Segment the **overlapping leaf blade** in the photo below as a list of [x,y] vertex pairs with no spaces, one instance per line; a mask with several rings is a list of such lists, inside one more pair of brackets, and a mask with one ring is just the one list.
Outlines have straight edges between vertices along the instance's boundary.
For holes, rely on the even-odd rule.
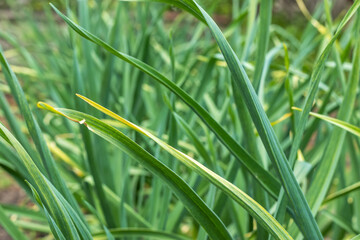
[[63,204],[66,200],[58,198],[53,190],[55,189],[52,185],[46,178],[39,170],[33,161],[21,145],[9,131],[0,123],[0,133],[1,137],[5,139],[9,144],[11,144],[18,154],[24,165],[29,175],[29,179],[27,179],[34,187],[39,194],[41,201],[44,205],[48,211],[50,215],[56,224],[61,230],[61,232],[65,235],[70,239],[80,239],[78,232],[78,230],[85,234],[82,236],[87,237],[91,236],[85,224],[79,219],[74,221],[70,216],[68,211],[72,210],[71,209],[70,204],[66,210]]
[[87,114],[67,109],[56,109],[44,103],[39,103],[39,106],[48,110],[64,116],[73,121],[86,125],[88,129],[121,149],[135,160],[144,165],[149,170],[161,179],[170,187],[194,217],[208,233],[211,238],[218,239],[232,239],[221,220],[206,205],[200,198],[178,175],[126,136],[116,129]]
[[57,13],[65,20],[67,24],[83,37],[102,47],[110,53],[134,66],[150,76],[155,80],[169,89],[186,103],[215,134],[217,137],[242,164],[249,169],[249,171],[270,194],[274,197],[276,197],[280,190],[280,186],[278,180],[275,178],[252,158],[224,129],[224,128],[215,121],[207,111],[185,92],[175,84],[163,75],[153,68],[137,59],[126,54],[119,52],[103,41],[78,25],[65,16],[53,6],[52,6]]
[[0,46],[0,62],[3,68],[2,68],[13,95],[18,105],[27,125],[30,134],[41,157],[42,163],[37,158],[33,159],[38,168],[42,169],[42,164],[46,171],[42,173],[50,179],[52,183],[65,197],[78,212],[80,212],[79,208],[77,204],[69,190],[65,184],[64,180],[62,179],[52,156],[47,146],[40,128],[31,111],[27,100],[19,82],[17,78],[4,56]]
[[[316,213],[322,202],[333,178],[339,159],[346,132],[340,128],[335,128],[332,133],[326,150],[323,156],[323,160],[320,165],[317,171],[312,184],[307,195],[313,212]],[[356,43],[353,58],[353,66],[347,87],[346,94],[339,110],[337,118],[343,122],[347,122],[349,121],[354,109],[357,91],[360,80],[360,12],[358,12],[353,30],[356,31]],[[360,1],[356,1],[356,2],[360,7]]]
[[117,120],[131,128],[148,137],[155,141],[160,146],[169,153],[202,176],[206,178],[242,206],[262,225],[270,232],[272,233],[275,238],[291,238],[286,232],[276,221],[270,214],[251,198],[249,196],[234,185],[207,168],[192,158],[169,145],[146,130],[130,122],[111,111],[83,96],[79,95],[78,96],[92,106],[109,116]]
[[240,89],[242,96],[246,103],[254,123],[270,158],[272,161],[278,173],[284,188],[293,206],[299,227],[306,238],[311,239],[322,239],[322,236],[315,220],[311,212],[304,195],[300,188],[292,171],[292,169],[284,153],[267,116],[246,73],[239,60],[217,25],[211,18],[195,1],[190,1],[196,4],[196,7],[200,10],[215,38],[232,74],[232,78]]
[[[331,117],[313,112],[309,112],[309,115],[313,116],[317,118],[325,121],[343,129],[355,135],[360,137],[360,128],[347,122],[340,120],[336,118]],[[293,110],[302,111],[302,109],[296,107],[292,107]]]
[[[198,173],[210,181],[241,205],[266,229],[277,239],[292,239],[290,236],[274,218],[264,209],[250,197],[225,179],[221,177],[190,157],[167,144],[146,130],[141,128],[134,124],[122,118],[109,110],[82,96],[79,96],[85,101],[101,111],[133,129],[150,138],[179,160]],[[119,131],[115,130],[98,120],[82,113],[66,109],[55,109],[44,103],[39,103],[39,106],[46,109],[66,117],[74,121],[81,121],[87,124],[88,129],[90,130],[114,144],[118,146],[114,140],[110,140],[110,138],[115,138],[115,136],[111,137],[108,135],[122,135]],[[104,131],[105,128],[109,130]]]
[[15,239],[23,240],[27,240],[28,239],[22,231],[16,226],[15,225],[9,218],[5,213],[4,209],[0,206],[0,224],[10,235],[12,237]]

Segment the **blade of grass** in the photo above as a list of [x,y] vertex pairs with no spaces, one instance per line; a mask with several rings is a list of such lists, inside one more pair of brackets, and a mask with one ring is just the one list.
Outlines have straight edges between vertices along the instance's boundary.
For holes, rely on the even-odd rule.
[[[282,227],[276,221],[270,214],[247,195],[235,186],[191,158],[163,142],[149,132],[124,119],[99,105],[84,97],[79,96],[84,100],[93,106],[130,127],[151,138],[163,148],[178,159],[209,180],[235,200],[255,217],[259,223],[271,233],[277,239],[292,239]],[[86,123],[88,128],[95,133],[103,137],[112,143],[120,146],[116,139],[120,140],[120,136],[126,138],[122,133],[98,120],[90,116],[73,110],[54,108],[49,105],[40,102],[38,106],[45,109],[64,116],[73,121],[82,123]],[[206,226],[202,225],[211,237],[210,233]],[[129,155],[130,147],[128,144],[129,149],[125,149]]]
[[[349,148],[351,161],[352,171],[353,180],[350,182],[358,181],[359,178],[360,180],[360,173],[359,169],[360,169],[359,165],[359,161],[357,161],[359,154],[359,145],[360,141],[358,141],[358,139],[353,136],[348,135],[347,140],[349,141],[347,141]],[[360,197],[360,193],[359,191],[357,192],[352,194],[352,196],[354,200],[354,206],[353,210],[354,214],[355,215],[357,220],[354,226],[356,229],[360,229],[360,217],[359,219],[360,213],[360,203],[359,205]],[[356,122],[359,123],[359,121]]]
[[[80,212],[79,208],[75,200],[61,177],[53,158],[47,146],[42,133],[37,122],[34,117],[31,111],[20,84],[16,76],[11,69],[7,61],[4,56],[0,46],[0,62],[7,81],[10,87],[12,93],[15,99],[26,122],[29,131],[31,136],[42,159],[42,163],[46,170],[46,173],[44,173],[59,190],[66,198],[77,211]],[[41,169],[41,163],[35,160],[35,164]]]
[[360,234],[358,235],[354,236],[356,237],[351,238],[351,240],[360,240]]
[[[245,103],[241,97],[240,91],[235,85],[234,80],[232,83],[233,95],[237,112],[242,128],[244,136],[244,141],[249,152],[263,167],[265,165],[262,161],[260,150],[261,146],[257,145],[259,140],[253,130],[254,129],[251,118]],[[266,209],[268,209],[268,195],[261,189],[259,185],[255,183],[253,187],[254,189],[254,199],[262,206]],[[267,238],[264,232],[263,228],[258,230],[257,239],[263,239]]]
[[65,240],[65,238],[62,232],[57,224],[49,213],[48,211],[41,200],[39,195],[35,188],[28,182],[27,182],[29,186],[36,201],[43,210],[47,219],[51,230],[53,235],[54,235],[55,239],[61,240]]
[[[114,64],[115,60],[113,59],[116,58],[112,55],[106,59],[106,61],[102,75],[101,84],[100,96],[103,96],[102,100],[104,105],[108,105],[107,104],[109,100],[110,94],[106,94],[109,92],[109,88],[111,83],[111,73],[113,72]],[[119,45],[119,40],[120,34],[118,30],[119,29],[121,10],[122,6],[119,3],[116,9],[116,10],[114,22],[111,30],[109,40],[111,44],[115,46]]]
[[335,200],[340,197],[344,196],[352,192],[360,189],[360,182],[358,182],[356,183],[351,185],[338,191],[327,196],[325,200],[324,200],[322,204],[326,204],[331,201]]
[[29,143],[26,136],[21,130],[21,126],[19,122],[16,118],[14,114],[11,110],[10,106],[2,92],[0,92],[0,106],[3,113],[6,118],[8,123],[10,126],[16,137],[21,143],[29,154],[34,158],[39,158]]
[[192,1],[201,12],[214,36],[232,74],[233,79],[241,91],[242,96],[246,103],[254,123],[257,129],[269,156],[273,163],[281,180],[283,186],[293,206],[299,227],[307,239],[322,239],[321,233],[307,203],[304,195],[299,186],[283,151],[268,118],[267,117],[265,112],[245,71],[236,55],[216,24],[211,18],[195,1]]
[[18,220],[18,219],[14,222],[16,226],[22,229],[34,232],[37,232],[49,234],[51,233],[51,230],[49,226],[48,222],[43,223],[33,222],[26,220]]
[[[107,199],[102,186],[102,181],[104,181],[104,177],[101,176],[99,160],[96,154],[101,147],[97,141],[100,139],[95,139],[91,136],[87,130],[80,126],[80,130],[86,153],[86,159],[92,176],[94,180],[94,186],[97,197],[98,197],[103,214],[109,227],[117,227],[113,212],[107,203]],[[93,74],[89,73],[85,73],[81,69],[79,59],[82,59],[80,46],[76,45],[75,37],[70,33],[70,39],[72,43],[73,65],[74,76],[73,91],[76,92],[90,92],[86,88],[87,85],[84,79],[89,79],[85,76],[89,74],[93,80]],[[82,2],[81,6],[79,10],[82,21],[88,24],[88,14],[87,3]],[[91,68],[93,63],[90,54],[91,49],[87,48],[89,42],[81,42],[85,44],[81,46],[86,49],[85,57],[87,68]],[[85,106],[75,99],[75,106],[79,109],[84,111],[86,110]],[[91,90],[92,94],[95,94],[93,90],[97,87],[92,87]],[[70,11],[69,6],[67,9],[69,13]],[[105,162],[104,166],[108,165]]]
[[349,225],[346,221],[346,219],[341,218],[341,217],[334,214],[326,210],[323,210],[319,213],[329,218],[337,225],[349,233],[355,234],[359,234],[359,231],[356,230],[351,227],[351,224],[349,227]]
[[221,177],[190,157],[174,148],[161,140],[146,130],[130,122],[111,111],[107,109],[87,98],[80,95],[76,95],[92,106],[109,116],[117,120],[133,129],[142,134],[150,138],[154,141],[165,150],[182,162],[186,165],[190,167],[201,175],[206,178],[219,188],[230,197],[232,198],[249,212],[258,222],[260,224],[277,238],[286,237],[290,237],[282,227],[275,221],[270,214],[257,203],[246,194],[225,179]]
[[[250,47],[253,43],[256,31],[258,18],[257,20],[256,16],[257,14],[258,0],[255,0],[251,1],[247,1],[247,9],[248,15],[247,13],[246,29],[246,33],[244,37],[245,41],[244,45],[245,45],[243,49],[238,49],[241,50],[241,60],[245,61],[249,57],[250,51]],[[183,1],[187,3],[187,4],[192,3],[191,1]],[[191,8],[198,9],[195,5]]]
[[116,50],[106,43],[76,24],[64,15],[52,5],[51,5],[59,16],[61,16],[67,24],[83,37],[102,47],[112,54],[134,66],[150,76],[155,80],[166,87],[170,90],[185,102],[216,135],[217,137],[229,150],[249,171],[254,177],[272,196],[276,196],[280,190],[280,186],[277,180],[266,170],[257,163],[234,139],[230,136],[228,132],[211,117],[209,113],[184,91],[171,81],[153,68],[137,59]]
[[81,124],[85,124],[88,128],[91,131],[118,147],[134,159],[146,167],[157,176],[161,179],[173,190],[176,195],[183,203],[194,217],[202,226],[208,232],[209,236],[215,239],[231,239],[230,235],[221,221],[205,204],[199,197],[180,177],[158,160],[151,155],[138,145],[119,131],[112,127],[89,115],[71,110],[60,109],[56,109],[44,103],[39,103],[38,106],[60,115],[64,116],[71,120]]
[[272,0],[261,0],[260,5],[260,21],[259,26],[260,24],[258,41],[256,50],[257,52],[255,68],[254,74],[253,85],[256,92],[258,92],[260,84],[260,80],[263,73],[263,70],[265,59],[266,54],[269,42],[269,33],[272,15]]
[[23,207],[18,206],[14,205],[6,204],[0,204],[0,205],[7,214],[16,214],[16,215],[24,218],[28,218],[34,221],[41,222],[46,222],[46,221],[45,217],[41,211],[37,211]]
[[[321,119],[332,124],[341,128],[346,131],[351,133],[359,137],[360,137],[360,128],[347,122],[340,120],[336,118],[330,117],[325,115],[312,112],[309,112],[309,115],[313,116],[319,119]],[[293,110],[302,111],[302,109],[296,107],[292,107]]]
[[[30,178],[27,180],[32,183],[33,183],[40,195],[41,200],[49,211],[49,213],[54,220],[56,224],[66,236],[70,239],[79,239],[78,229],[89,234],[82,236],[85,237],[91,235],[86,228],[81,225],[83,225],[82,221],[73,221],[70,217],[68,213],[69,210],[65,209],[59,198],[55,194],[53,190],[55,189],[52,185],[46,178],[39,170],[33,161],[21,145],[9,131],[0,123],[0,136],[10,144],[11,144],[18,154],[27,170]],[[69,209],[70,204],[67,208]]]
[[[337,128],[332,132],[331,137],[320,166],[317,171],[312,185],[311,185],[308,193],[309,201],[312,207],[312,211],[316,213],[321,203],[322,202],[329,187],[339,159],[339,155],[346,132],[339,128]],[[353,59],[353,68],[350,76],[350,80],[347,87],[346,94],[339,110],[338,119],[345,122],[349,121],[355,104],[357,87],[359,83],[360,75],[360,41],[359,37],[360,27],[360,13],[357,13],[355,28],[357,38]],[[355,4],[360,5],[360,1],[356,1]]]
[[[329,188],[336,170],[346,133],[347,132],[340,128],[335,128],[331,134],[330,138],[322,158],[320,165],[314,175],[312,183],[307,193],[307,197],[313,213],[316,214],[324,199]],[[339,110],[337,118],[342,121],[349,121],[355,104],[357,88],[360,80],[360,33],[360,15],[358,12],[355,22],[354,29],[356,33],[355,38],[356,40],[353,58],[353,68],[349,80],[345,96]],[[353,4],[352,9],[356,5],[358,8],[360,5],[360,1],[357,1]],[[290,231],[295,231],[294,228]],[[311,111],[307,111],[308,114]]]
[[0,208],[0,225],[2,225],[2,226],[13,239],[26,240],[28,240],[24,233],[22,233],[18,227],[13,223],[5,213],[5,212],[1,205]]
[[[293,167],[295,163],[296,159],[297,152],[299,148],[308,118],[309,113],[312,107],[315,97],[317,93],[325,63],[326,60],[331,51],[336,40],[339,37],[342,30],[346,24],[355,13],[360,5],[360,1],[356,1],[349,10],[344,17],[338,26],[337,30],[326,47],[322,52],[316,63],[310,80],[310,84],[308,92],[303,109],[305,109],[301,115],[296,128],[296,134],[292,144],[289,160],[290,166]],[[284,200],[284,194],[280,194],[278,203],[279,205],[279,209],[284,209],[286,206],[286,200]]]
[[296,129],[297,134],[294,139],[289,159],[291,166],[295,163],[296,154],[301,142],[301,139],[307,122],[308,116],[313,104],[318,88],[322,75],[322,71],[324,67],[327,58],[331,51],[333,45],[336,40],[339,36],[342,30],[346,24],[351,18],[355,13],[360,6],[360,1],[357,0],[348,11],[337,28],[336,32],[327,45],[316,62],[311,78],[310,83],[308,94],[305,101],[303,109],[304,109],[298,122],[297,131]]

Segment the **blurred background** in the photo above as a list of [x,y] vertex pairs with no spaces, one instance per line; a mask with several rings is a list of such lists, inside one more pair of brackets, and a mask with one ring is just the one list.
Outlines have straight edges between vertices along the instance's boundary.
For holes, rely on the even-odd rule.
[[[36,113],[35,105],[38,100],[52,101],[62,106],[73,107],[76,101],[67,95],[62,95],[62,92],[73,92],[72,84],[74,77],[71,69],[73,65],[71,45],[75,43],[69,40],[71,34],[65,24],[50,8],[47,0],[0,0],[0,42],[5,52],[21,82],[25,92]],[[183,43],[192,38],[192,34],[197,28],[195,24],[196,20],[188,14],[182,14],[180,10],[160,4],[158,8],[154,7],[147,14],[145,9],[139,9],[135,7],[136,3],[126,3],[123,10],[126,16],[121,30],[127,40],[125,45],[119,45],[123,50],[131,55],[141,58],[163,72],[171,74],[171,68],[168,63],[167,48],[169,48],[169,37],[173,31],[172,40],[180,62],[185,62],[187,57],[181,55],[182,49],[187,49]],[[270,44],[270,48],[279,39],[288,43],[290,51],[296,49],[297,43],[309,21],[306,17],[304,10],[299,7],[299,1],[291,0],[274,0],[272,23],[274,27],[274,40]],[[248,32],[246,12],[242,8],[248,1],[215,0],[213,1],[199,1],[206,9],[210,11],[217,23],[230,34],[234,31],[238,31],[244,34]],[[112,17],[115,13],[117,1],[88,0],[87,3],[90,13],[88,17],[92,23],[85,27],[97,35],[105,39],[111,39],[109,32],[113,23]],[[30,208],[35,206],[25,193],[9,175],[0,168],[0,203],[26,206]],[[141,110],[152,106],[146,106],[146,100],[137,106],[136,99],[136,92],[132,105],[124,106],[124,98],[115,99],[116,94],[111,92],[109,101],[126,116],[136,116],[137,122],[142,122],[150,128],[154,128],[156,116],[149,113],[143,114]],[[341,18],[352,3],[350,0],[334,0],[332,10],[333,19]],[[304,0],[305,8],[310,14],[316,17],[320,16],[323,1],[317,0]],[[94,51],[89,53],[92,65],[95,69],[106,61],[105,53],[93,46]],[[47,236],[46,231],[39,226],[33,226],[32,230],[28,232],[29,236],[34,239]],[[85,0],[69,1],[72,19],[76,18],[79,4]],[[137,40],[137,36],[146,36],[151,44],[145,45],[150,48],[140,50],[136,47],[140,45]],[[254,51],[251,47],[248,53],[239,52],[248,63],[254,66]],[[200,42],[198,47],[194,48],[194,52],[199,54],[216,49]],[[66,1],[60,0],[52,0],[53,5],[66,13]],[[308,60],[299,68],[306,72],[312,68],[312,61]],[[272,83],[277,83],[276,62],[270,67],[274,67]],[[238,44],[240,50],[246,44],[246,40],[234,41],[232,46]],[[0,227],[0,240],[10,239],[8,235]],[[82,69],[89,63],[79,56],[79,62]],[[152,62],[153,57],[162,55],[162,61]],[[9,93],[5,95],[10,104],[15,102]],[[50,119],[38,113],[38,117],[48,123]],[[141,51],[148,51],[150,57],[144,59]],[[0,87],[5,92],[10,92],[2,81]],[[180,25],[186,26],[180,34],[176,29]],[[99,100],[100,92],[92,96],[92,100]],[[158,24],[165,27],[154,27],[147,33],[152,24]],[[290,35],[282,36],[278,26]],[[154,97],[163,105],[162,95]],[[279,118],[283,113],[271,116],[273,120]],[[233,24],[238,16],[242,24]],[[146,19],[138,17],[141,12],[146,15]],[[209,40],[210,33],[201,33]],[[115,69],[114,76],[120,76],[120,72]],[[56,133],[49,131],[48,136],[55,136]],[[175,74],[181,77],[182,68]],[[0,110],[0,121],[5,122],[2,116]],[[92,89],[86,90],[91,96]],[[139,45],[132,47],[134,41]],[[310,51],[308,55],[317,55]],[[113,82],[114,90],[118,86]],[[78,16],[79,22],[83,16]],[[92,78],[102,78],[96,75]],[[84,73],[84,77],[91,77]],[[216,104],[220,105],[220,98]],[[191,90],[190,86],[183,84]],[[144,85],[145,90],[149,85]],[[76,38],[76,42],[82,41]],[[49,80],[53,85],[49,86]]]

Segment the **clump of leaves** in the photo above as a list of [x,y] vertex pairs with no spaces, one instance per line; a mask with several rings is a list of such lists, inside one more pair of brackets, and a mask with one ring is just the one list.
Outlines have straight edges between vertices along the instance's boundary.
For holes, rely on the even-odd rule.
[[[0,32],[28,66],[10,65],[4,56],[12,54],[12,49],[0,52],[2,71],[7,84],[1,82],[0,105],[12,133],[1,123],[0,164],[28,193],[39,207],[38,211],[0,206],[1,224],[15,239],[26,239],[22,228],[52,234],[57,239],[147,238],[164,239],[244,239],[251,238],[298,239],[323,239],[325,235],[335,239],[358,237],[360,229],[359,188],[359,113],[356,108],[360,71],[360,0],[356,1],[341,19],[331,19],[331,1],[325,0],[312,17],[301,1],[297,2],[309,22],[300,39],[272,23],[272,1],[263,0],[240,3],[234,0],[233,21],[226,29],[221,30],[207,12],[194,0],[159,1],[78,1],[76,15],[67,2],[67,15],[50,5],[69,27],[68,32],[60,30],[48,6],[45,11],[48,22],[43,33],[31,17],[28,23],[34,34],[29,38],[39,42],[39,55],[33,54],[8,33]],[[168,27],[161,18],[168,10],[167,4],[183,10]],[[43,101],[38,103],[38,109],[33,108],[38,98],[33,81],[42,87]],[[11,221],[7,216],[12,214],[35,220]],[[15,100],[18,108],[9,104],[8,91]],[[24,81],[22,88],[16,75]],[[23,119],[16,117],[19,109]],[[48,40],[56,46],[54,51]]]

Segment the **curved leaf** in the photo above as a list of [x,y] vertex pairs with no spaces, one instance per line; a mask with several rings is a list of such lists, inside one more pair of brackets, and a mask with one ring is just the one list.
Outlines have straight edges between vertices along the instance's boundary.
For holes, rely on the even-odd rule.
[[[61,177],[50,151],[46,144],[44,137],[41,131],[38,123],[35,119],[31,111],[27,100],[19,82],[16,76],[5,58],[2,51],[0,46],[0,63],[6,79],[8,83],[11,90],[13,96],[16,101],[23,116],[30,134],[35,144],[36,148],[38,152],[41,157],[41,162],[36,158],[32,158],[37,167],[42,170],[43,166],[46,171],[42,173],[52,182],[52,183],[65,197],[78,212],[81,212],[75,200],[71,194],[64,181]],[[37,158],[37,155],[33,156]]]
[[[152,139],[164,149],[187,166],[209,180],[226,194],[233,199],[248,211],[257,221],[260,224],[265,228],[277,239],[291,239],[290,235],[282,227],[267,211],[249,196],[234,185],[210,170],[192,158],[172,147],[146,130],[130,122],[98,104],[80,95],[77,95],[92,106],[106,114],[144,135]],[[83,119],[79,116],[85,116],[80,113],[74,114],[74,111],[63,109],[55,109],[44,103],[39,103],[40,106],[49,110],[70,118],[74,118],[78,120]],[[89,123],[88,118],[84,117],[83,122],[87,124],[88,128],[101,136],[94,127],[93,119]],[[105,129],[106,125],[99,120],[96,120],[100,123],[103,124]]]
[[205,109],[189,95],[180,88],[174,83],[157,71],[157,70],[135,58],[118,51],[97,37],[75,23],[68,18],[52,5],[51,5],[58,15],[63,18],[66,23],[80,35],[90,41],[102,47],[107,51],[119,58],[129,63],[150,76],[159,83],[163,85],[170,90],[186,103],[200,118],[209,128],[232,154],[243,164],[260,184],[275,198],[278,194],[280,190],[280,185],[277,179],[274,177],[251,157],[243,147],[237,143],[223,127],[217,123]]
[[150,154],[118,130],[89,115],[72,110],[64,109],[56,109],[44,103],[39,103],[38,106],[68,118],[73,121],[84,125],[91,131],[119,148],[144,166],[150,171],[163,180],[171,189],[194,217],[213,239],[231,239],[230,235],[221,221],[215,214],[194,191],[189,185],[182,180],[179,176],[165,165]]
[[[310,115],[323,120],[341,128],[359,137],[360,137],[360,128],[349,123],[338,119],[321,114],[316,113],[312,112],[309,112],[309,116]],[[293,110],[302,111],[302,109],[296,107],[292,107]]]
[[348,194],[359,189],[360,189],[360,182],[355,183],[345,188],[331,194],[327,196],[327,197],[323,202],[323,204],[325,204],[338,198]]
[[277,172],[278,173],[285,191],[291,202],[296,216],[296,221],[304,236],[309,239],[322,239],[322,235],[303,193],[295,177],[291,167],[282,149],[279,141],[261,104],[251,83],[241,63],[219,28],[213,20],[195,1],[191,0],[201,12],[205,19],[229,67],[232,77],[240,91],[249,111],[255,125],[269,156],[272,161]]
[[[24,165],[29,175],[30,179],[27,179],[34,187],[39,194],[42,202],[48,211],[51,217],[64,235],[69,239],[80,239],[79,232],[83,233],[82,237],[87,238],[91,236],[89,231],[85,225],[80,218],[75,220],[70,217],[69,211],[73,211],[71,206],[68,204],[65,199],[59,199],[60,194],[56,194],[55,188],[46,178],[40,171],[35,164],[28,154],[21,145],[9,131],[0,123],[0,136],[2,137],[11,144],[18,154]],[[65,201],[68,205],[67,204],[66,209],[63,205]],[[74,212],[75,216],[77,214]]]

